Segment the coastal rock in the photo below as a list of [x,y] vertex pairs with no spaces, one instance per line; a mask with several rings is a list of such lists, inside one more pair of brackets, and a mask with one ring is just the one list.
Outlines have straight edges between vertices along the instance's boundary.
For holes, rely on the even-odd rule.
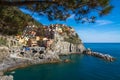
[[56,54],[60,55],[64,54],[62,55],[66,54],[77,53],[82,53],[85,49],[85,47],[84,46],[80,40],[79,38],[78,40],[80,41],[76,41],[76,43],[71,43],[65,40],[64,37],[66,36],[62,36],[58,34],[56,34],[55,39],[52,45],[51,44],[51,48]]
[[8,47],[4,46],[1,46],[0,49],[0,62],[2,62],[4,58],[10,54],[9,51]]
[[112,62],[113,60],[114,62],[115,58],[108,54],[103,54],[98,52],[94,52],[90,49],[89,48],[87,49],[84,51],[83,50],[83,54],[94,56],[105,60],[108,61]]
[[57,60],[59,60],[60,59],[58,55],[53,51],[52,50],[48,50],[45,56],[46,59]]
[[71,61],[70,59],[65,59],[64,62],[67,63]]
[[0,72],[0,76],[3,76],[3,72]]
[[8,76],[6,75],[2,76],[0,76],[0,80],[13,80],[13,76],[11,75]]

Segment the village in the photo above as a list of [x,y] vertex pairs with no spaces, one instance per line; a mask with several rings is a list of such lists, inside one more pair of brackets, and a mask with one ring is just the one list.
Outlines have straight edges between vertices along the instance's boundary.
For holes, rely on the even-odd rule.
[[44,26],[41,28],[42,27],[38,27],[34,25],[30,26],[31,25],[26,26],[25,30],[24,30],[22,35],[17,35],[16,38],[20,44],[23,44],[21,45],[31,47],[36,46],[43,47],[47,48],[48,47],[52,44],[53,40],[56,40],[57,35],[61,35],[63,36],[67,35],[69,36],[76,35],[76,34],[73,28],[72,27],[68,27],[63,24],[64,25],[60,24],[57,24],[53,25],[53,24],[49,26]]
[[[60,39],[59,37],[62,36],[67,36],[65,37],[69,38],[69,36],[76,36],[77,34],[72,27],[69,27],[63,24],[53,24],[49,26],[38,27],[34,25],[30,25],[26,26],[22,34],[23,35],[19,35],[15,36],[15,39],[16,41],[11,40],[14,42],[12,44],[14,45],[10,45],[8,46],[13,46],[13,49],[10,50],[14,50],[9,52],[14,52],[16,54],[17,49],[19,53],[23,55],[23,52],[24,54],[27,50],[27,52],[31,50],[33,51],[33,53],[37,52],[38,50],[40,54],[43,53],[45,52],[43,51],[50,49],[52,44]],[[18,48],[15,49],[15,47],[21,47],[21,50]]]
[[[1,39],[6,40],[6,52],[4,53],[7,53],[3,60],[2,61],[2,65],[0,67],[1,70],[5,68],[6,69],[12,67],[13,65],[15,66],[17,66],[21,64],[23,65],[25,63],[26,65],[26,60],[28,64],[34,64],[52,62],[57,62],[61,61],[59,55],[67,55],[73,53],[83,53],[81,52],[85,49],[79,38],[77,34],[73,28],[65,25],[63,24],[52,24],[49,26],[45,26],[39,27],[35,25],[27,25],[23,31],[22,34],[19,34],[15,36],[7,36],[7,38],[2,36],[1,35]],[[71,38],[71,37],[75,37],[76,38]],[[12,65],[8,65],[11,64],[13,64]],[[76,41],[76,45],[75,43]]]

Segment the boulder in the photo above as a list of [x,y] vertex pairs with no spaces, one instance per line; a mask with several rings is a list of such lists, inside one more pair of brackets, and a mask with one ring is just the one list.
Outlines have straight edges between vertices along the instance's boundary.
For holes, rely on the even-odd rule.
[[7,75],[3,76],[0,76],[0,80],[13,80],[13,76],[11,75],[7,76]]

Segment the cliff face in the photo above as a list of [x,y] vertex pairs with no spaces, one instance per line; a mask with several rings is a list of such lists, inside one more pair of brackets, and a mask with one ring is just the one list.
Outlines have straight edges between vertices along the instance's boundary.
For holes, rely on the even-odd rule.
[[75,44],[68,42],[63,39],[62,40],[63,36],[62,36],[58,38],[62,38],[57,40],[59,41],[55,41],[52,45],[53,46],[51,46],[54,52],[60,55],[63,54],[77,53],[82,53],[85,49],[84,45],[81,43]]
[[78,53],[82,53],[85,49],[82,43],[78,44],[74,44],[64,41],[58,41],[57,43],[56,41],[56,45],[55,43],[53,47],[52,45],[53,51],[56,51],[54,52],[60,55],[63,54]]
[[[81,40],[78,35],[74,30],[73,28],[63,25],[61,27],[58,23],[59,30],[61,28],[62,29],[61,34],[58,29],[58,31],[56,30],[54,34],[54,37],[53,42],[50,47],[51,50],[56,54],[60,55],[65,54],[78,53],[82,53],[85,49],[84,45],[83,45]],[[66,33],[68,32],[64,30],[64,27],[68,28],[69,30],[68,31],[70,32]],[[71,31],[72,30],[74,31]]]

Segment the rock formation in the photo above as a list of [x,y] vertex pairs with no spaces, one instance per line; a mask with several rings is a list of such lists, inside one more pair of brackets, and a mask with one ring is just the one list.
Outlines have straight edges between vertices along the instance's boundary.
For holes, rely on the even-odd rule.
[[0,80],[13,80],[13,76],[11,75],[7,76],[7,75],[3,76],[0,76]]
[[[59,25],[57,27],[61,26],[59,27],[63,30],[62,33],[57,32],[57,29],[54,33],[54,39],[52,39],[53,41],[49,48],[53,51],[54,51],[54,53],[59,55],[64,54],[62,55],[66,54],[77,53],[82,53],[85,49],[85,48],[81,40],[78,36],[78,35],[75,31],[71,32],[73,31],[70,31],[70,29],[74,29],[73,28],[69,28],[69,26],[62,25],[62,27],[60,24],[56,24]],[[69,29],[69,34],[68,32],[67,34],[67,31],[64,30],[64,27]]]
[[0,80],[13,80],[13,76],[11,75],[7,76],[9,75],[3,75],[3,72],[0,72]]

